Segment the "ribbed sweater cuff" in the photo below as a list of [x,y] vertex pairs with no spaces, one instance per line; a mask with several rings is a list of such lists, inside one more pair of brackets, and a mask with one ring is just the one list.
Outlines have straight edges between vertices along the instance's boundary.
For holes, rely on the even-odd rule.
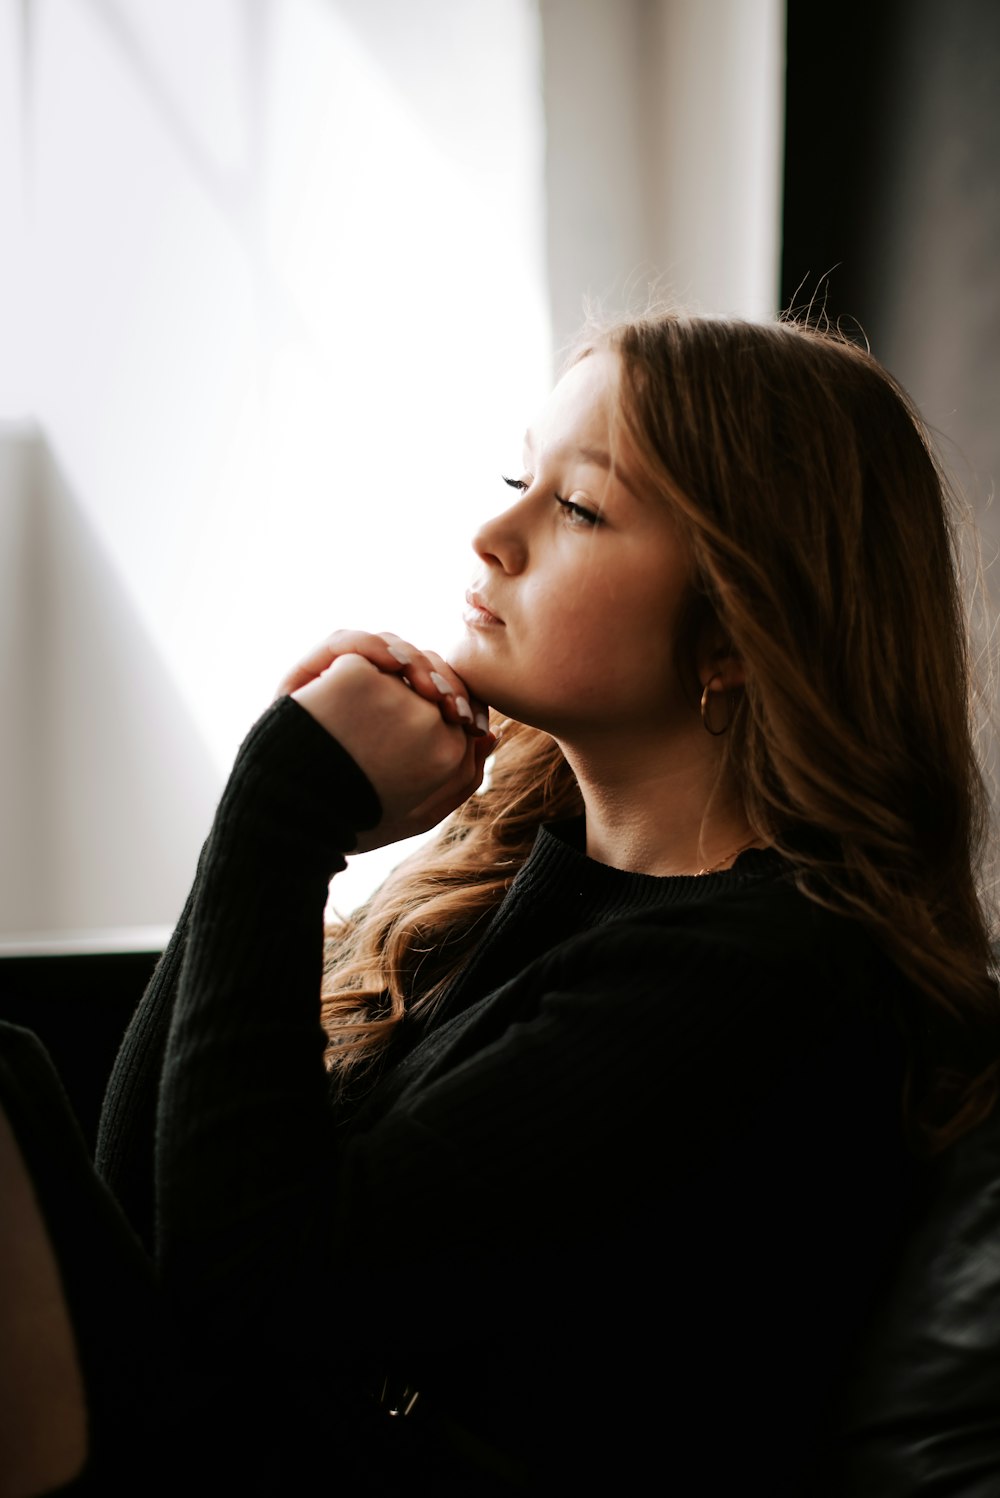
[[345,867],[344,855],[355,849],[358,832],[376,826],[383,812],[371,782],[344,748],[293,698],[279,697],[254,725],[241,746],[215,818],[212,835],[215,851],[238,851],[243,859],[256,848],[273,869],[275,861],[300,869],[304,866],[329,876]]

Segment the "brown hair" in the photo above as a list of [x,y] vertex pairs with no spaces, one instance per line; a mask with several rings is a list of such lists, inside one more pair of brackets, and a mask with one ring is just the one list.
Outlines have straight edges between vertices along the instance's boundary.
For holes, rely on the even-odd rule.
[[[634,479],[671,506],[692,555],[694,580],[689,631],[717,620],[743,664],[747,682],[733,709],[725,752],[752,827],[791,859],[806,895],[862,921],[914,987],[916,1010],[902,1015],[911,1060],[906,1105],[912,1135],[931,1150],[942,1147],[991,1111],[1000,1064],[1000,1007],[977,880],[989,825],[989,803],[973,744],[969,648],[950,510],[952,499],[921,422],[905,394],[870,354],[838,334],[808,326],[657,314],[615,324],[583,340],[570,363],[601,347],[620,355],[619,417],[629,438]],[[469,952],[529,851],[539,822],[580,809],[579,792],[555,742],[537,730],[507,722],[487,788],[458,808],[435,839],[395,870],[364,908],[330,937],[324,1003],[332,1066],[347,1079],[378,1057],[405,1015],[427,1014]]]

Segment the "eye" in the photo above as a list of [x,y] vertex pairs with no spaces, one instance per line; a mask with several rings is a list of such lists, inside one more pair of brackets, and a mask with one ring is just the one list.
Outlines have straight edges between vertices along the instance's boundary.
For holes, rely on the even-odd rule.
[[[555,494],[554,498],[566,517],[568,522],[574,525],[594,527],[602,523],[600,515],[595,511]],[[530,487],[530,481],[526,479],[514,479],[501,474],[504,483],[521,493],[525,493]]]
[[558,494],[554,497],[566,516],[567,521],[575,525],[597,527],[601,522],[601,517],[594,511],[586,507],[563,498]]

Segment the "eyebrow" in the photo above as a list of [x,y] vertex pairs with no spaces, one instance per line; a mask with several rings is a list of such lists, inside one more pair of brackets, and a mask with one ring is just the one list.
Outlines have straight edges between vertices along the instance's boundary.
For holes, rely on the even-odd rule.
[[[584,461],[604,468],[621,482],[636,499],[640,498],[638,491],[620,467],[613,464],[610,454],[604,449],[581,446],[573,449],[574,455]],[[534,452],[534,441],[529,428],[524,435],[524,441],[527,447]]]

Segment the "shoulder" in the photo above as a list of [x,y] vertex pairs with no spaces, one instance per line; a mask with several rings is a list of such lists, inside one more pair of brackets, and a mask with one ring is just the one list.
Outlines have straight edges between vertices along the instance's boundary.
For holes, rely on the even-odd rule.
[[803,892],[791,867],[775,857],[773,862],[755,876],[717,882],[705,897],[668,903],[597,927],[562,945],[557,956],[565,972],[598,974],[616,970],[628,972],[633,979],[654,983],[699,977],[703,983],[727,980],[742,989],[762,984],[831,991],[848,985],[853,993],[882,988],[895,977],[895,970],[862,922],[831,910]]
[[860,922],[828,911],[800,891],[791,877],[779,876],[735,885],[692,907],[652,911],[585,933],[551,954],[551,966],[542,981],[549,1002],[564,1003],[578,1025],[582,1019],[592,1030],[628,1045],[634,1072],[664,1075],[664,1066],[679,1087],[677,1067],[711,1079],[713,1096],[726,1094],[739,1111],[769,1093],[803,1090],[793,1109],[798,1113],[812,1106],[809,1091],[832,1097],[857,1087],[894,1098],[902,1073],[901,1041],[895,1016],[905,981]]

